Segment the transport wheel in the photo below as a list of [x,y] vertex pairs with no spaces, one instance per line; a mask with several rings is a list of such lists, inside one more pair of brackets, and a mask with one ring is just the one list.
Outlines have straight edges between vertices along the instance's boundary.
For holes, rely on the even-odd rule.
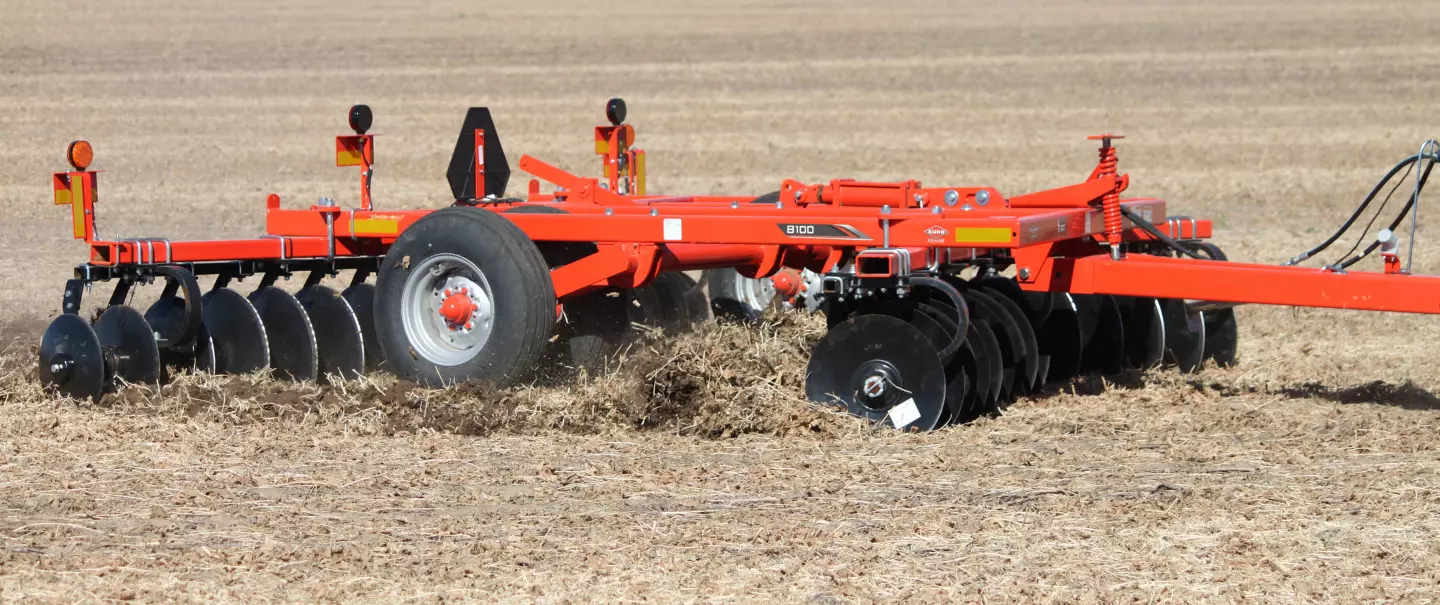
[[648,327],[661,327],[665,320],[665,314],[662,310],[662,303],[656,290],[652,283],[642,287],[628,290],[629,304],[629,316],[632,323]]
[[566,320],[558,326],[554,358],[558,365],[575,369],[584,369],[592,374],[603,369],[608,358],[619,350],[629,339],[631,334],[628,305],[629,299],[622,290],[605,289],[567,297],[562,304]]
[[685,293],[689,288],[689,284],[683,274],[672,272],[659,274],[651,284],[659,299],[661,305],[662,317],[661,327],[668,331],[675,332],[687,329],[692,322],[688,302],[685,297]]
[[691,323],[698,323],[708,321],[711,316],[708,301],[704,291],[703,285],[688,274],[683,272],[676,272],[677,279],[685,285],[684,296]]
[[774,301],[776,293],[772,283],[769,279],[756,279],[746,278],[733,269],[717,269],[706,271],[711,310],[718,321],[757,322]]
[[400,376],[439,387],[467,380],[484,380],[502,388],[525,380],[533,376],[554,328],[556,302],[547,264],[536,246],[521,229],[497,213],[464,207],[453,207],[431,212],[406,229],[392,246],[379,273],[374,301],[376,334],[390,368]]

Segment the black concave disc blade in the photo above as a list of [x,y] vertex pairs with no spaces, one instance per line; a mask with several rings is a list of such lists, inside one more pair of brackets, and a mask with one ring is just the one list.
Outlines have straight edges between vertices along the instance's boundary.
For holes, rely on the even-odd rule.
[[994,334],[1001,360],[1003,377],[999,385],[999,400],[1009,402],[1015,394],[1018,377],[1022,375],[1023,369],[1024,349],[1018,326],[1014,322],[999,306],[990,295],[978,289],[972,288],[965,291],[964,295],[969,306],[972,322],[986,322]]
[[98,336],[89,323],[77,315],[63,314],[52,321],[43,336],[38,355],[39,377],[43,386],[59,394],[73,398],[98,400],[102,396],[107,382],[102,349]]
[[269,347],[271,366],[277,377],[297,381],[312,381],[318,379],[318,360],[316,339],[312,324],[303,306],[294,296],[283,290],[273,287],[262,287],[249,296],[264,325]]
[[[1034,328],[1025,312],[1006,292],[988,285],[980,285],[979,289],[990,295],[992,299],[1009,318],[1014,327],[1018,329],[1019,343],[1023,350],[1023,357],[1017,370],[1017,388],[1023,395],[1035,391],[1039,385],[1040,356],[1037,339]],[[1010,280],[1002,278],[993,278],[987,281],[992,284],[1014,284]]]
[[359,320],[348,302],[331,288],[317,285],[301,289],[295,297],[305,309],[314,332],[317,355],[317,369],[320,377],[336,376],[342,379],[354,379],[361,375],[365,368],[365,346]]
[[1227,308],[1204,313],[1205,333],[1204,358],[1215,360],[1219,367],[1232,367],[1238,362],[1238,328],[1234,308]]
[[953,337],[951,333],[946,331],[943,326],[926,312],[917,308],[908,318],[908,322],[925,336],[930,345],[938,351],[949,343]]
[[195,353],[191,361],[194,371],[213,374],[218,373],[217,367],[218,365],[213,340],[202,322],[195,347]]
[[[145,311],[144,318],[157,334],[175,334],[182,331],[186,312],[185,300],[178,296],[162,296]],[[166,368],[197,369],[196,354],[200,345],[198,342],[187,346],[191,350],[179,350],[167,347],[160,347],[160,357],[163,372]],[[203,331],[203,323],[199,330]]]
[[1080,320],[1082,339],[1084,346],[1081,362],[1081,371],[1113,375],[1123,371],[1125,358],[1124,341],[1124,325],[1118,305],[1112,295],[1076,295],[1074,299]]
[[953,352],[948,357],[941,355],[947,378],[946,401],[947,412],[941,424],[960,415],[964,408],[964,398],[968,389],[968,383],[965,379],[963,365],[959,358],[960,349],[963,344],[963,338],[959,333],[954,319],[950,317],[954,310],[926,303],[917,303],[914,316],[927,319],[910,322],[925,333],[927,322],[939,331],[927,333],[927,338],[938,351],[944,348],[952,348]]
[[1000,401],[1002,387],[1005,380],[1004,365],[1000,345],[989,322],[973,320],[967,333],[966,344],[975,356],[976,373],[975,380],[971,382],[971,389],[976,395],[972,411],[977,414],[984,414],[994,410]]
[[[884,421],[900,429],[928,431],[934,429],[945,411],[946,376],[939,356],[923,334],[905,321],[888,315],[868,314],[850,318],[829,330],[815,347],[807,367],[806,394],[811,401],[845,407],[851,414],[875,421]],[[878,385],[879,389],[867,390],[867,385]]]
[[[1023,290],[1014,278],[994,274],[976,278],[971,281],[971,285],[988,288],[995,295],[1002,296],[1016,304],[1017,309],[1021,311],[1030,322],[1032,326],[1036,326],[1043,321],[1050,308],[1050,293],[1034,293],[1045,295],[1040,297],[1031,297],[1029,292]],[[1030,306],[1033,301],[1035,307]]]
[[1050,365],[1049,353],[1039,349],[1039,330],[1049,316],[1059,294],[1047,292],[1031,292],[1022,290],[1015,279],[992,275],[975,280],[975,284],[985,286],[1013,302],[1012,312],[1017,309],[1028,322],[1031,334],[1035,340],[1036,375],[1032,387],[1032,391],[1037,390],[1046,382]]
[[146,310],[143,317],[157,335],[178,334],[183,333],[187,309],[185,299],[179,296],[162,296]]
[[1056,296],[1054,307],[1044,323],[1037,329],[1037,339],[1042,356],[1049,357],[1049,366],[1046,377],[1049,382],[1069,380],[1078,374],[1083,353],[1083,343],[1077,310],[1070,295],[1062,293]]
[[1039,356],[1039,366],[1037,374],[1037,391],[1041,388],[1049,381],[1049,371],[1051,360],[1050,356],[1043,354]]
[[377,371],[382,368],[384,357],[379,344],[375,329],[374,307],[373,303],[375,290],[375,285],[367,283],[359,283],[351,286],[342,291],[341,295],[349,304],[359,323],[363,341],[365,361],[365,367],[367,371]]
[[1069,303],[1065,293],[1023,291],[1021,296],[1018,300],[1029,316],[1033,325],[1038,326],[1043,324],[1055,308]]
[[1142,297],[1115,297],[1124,325],[1125,345],[1125,366],[1132,369],[1150,369],[1162,363],[1165,349],[1164,322],[1157,299]]
[[209,350],[214,359],[213,372],[223,374],[242,374],[268,368],[270,354],[264,325],[254,306],[241,293],[225,288],[218,288],[207,293],[202,297],[203,327],[202,334],[208,335],[210,340]]
[[1192,313],[1188,311],[1185,301],[1176,299],[1159,299],[1163,317],[1166,347],[1165,362],[1174,364],[1183,372],[1188,373],[1199,369],[1203,364],[1206,341],[1205,319],[1203,314],[1198,312]]
[[102,347],[109,349],[116,357],[115,376],[127,383],[157,385],[160,378],[160,356],[154,333],[142,315],[132,307],[117,305],[106,308],[93,327]]
[[[958,408],[952,415],[952,421],[959,422],[965,422],[974,417],[974,410],[983,406],[979,403],[988,393],[982,389],[988,389],[988,372],[982,371],[978,366],[983,356],[978,356],[974,350],[972,342],[976,338],[974,334],[967,332],[967,338],[963,343],[955,357],[955,363],[959,366],[960,372],[966,376],[966,391],[959,397]],[[947,384],[947,398],[949,389]]]
[[940,425],[957,424],[967,422],[972,419],[965,416],[964,404],[969,390],[969,375],[963,371],[958,371],[948,375],[949,381],[946,386],[946,412]]

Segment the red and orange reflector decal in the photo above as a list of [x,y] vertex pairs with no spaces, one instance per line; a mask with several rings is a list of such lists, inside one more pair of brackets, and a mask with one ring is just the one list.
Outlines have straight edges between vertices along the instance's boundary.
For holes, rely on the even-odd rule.
[[336,141],[336,163],[337,167],[357,166],[367,163],[373,163],[373,148],[366,144],[371,135],[351,135],[349,136],[337,136]]
[[72,142],[67,149],[66,156],[69,163],[76,171],[86,171],[93,161],[94,154],[92,145],[82,139]]

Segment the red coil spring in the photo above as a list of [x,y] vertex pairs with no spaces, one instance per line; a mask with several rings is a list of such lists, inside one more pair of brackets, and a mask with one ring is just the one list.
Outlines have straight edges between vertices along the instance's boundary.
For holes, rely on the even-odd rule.
[[[1102,208],[1104,219],[1104,226],[1108,241],[1113,244],[1118,244],[1120,240],[1120,233],[1123,227],[1123,220],[1118,199],[1118,194],[1112,191],[1102,198]],[[1114,146],[1105,145],[1099,149],[1099,169],[1101,178],[1113,178],[1116,173],[1118,163]]]

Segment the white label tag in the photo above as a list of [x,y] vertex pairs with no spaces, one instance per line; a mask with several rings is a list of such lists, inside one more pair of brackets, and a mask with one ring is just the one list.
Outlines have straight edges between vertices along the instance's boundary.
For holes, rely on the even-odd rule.
[[475,154],[476,162],[477,167],[483,167],[484,165],[483,149],[484,149],[483,145],[477,145]]
[[668,218],[663,220],[663,238],[666,240],[679,240],[683,239],[683,234],[682,219],[676,218]]
[[921,415],[913,398],[910,398],[892,408],[889,412],[889,417],[893,425],[897,429],[901,429],[919,419]]

